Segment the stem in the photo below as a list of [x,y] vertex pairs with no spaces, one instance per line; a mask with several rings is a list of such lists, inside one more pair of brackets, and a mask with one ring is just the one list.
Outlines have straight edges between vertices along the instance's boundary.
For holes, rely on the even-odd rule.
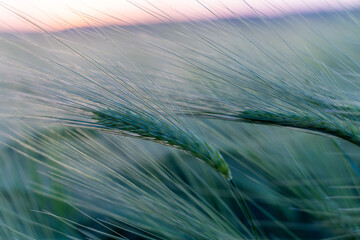
[[241,204],[243,208],[244,209],[249,221],[254,237],[257,240],[259,239],[258,234],[257,226],[255,224],[251,213],[250,210],[247,205],[245,200],[242,195],[239,189],[233,180],[234,179],[230,179],[229,181],[233,189],[233,190],[240,200]]

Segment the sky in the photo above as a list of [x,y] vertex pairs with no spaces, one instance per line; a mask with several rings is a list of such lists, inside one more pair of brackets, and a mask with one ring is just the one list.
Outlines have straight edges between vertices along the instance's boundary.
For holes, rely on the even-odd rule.
[[225,17],[263,15],[271,16],[298,11],[305,12],[333,9],[350,8],[360,7],[360,0],[134,0],[17,0],[0,0],[0,31],[41,31],[41,28],[51,31],[55,31],[67,29],[75,27],[84,27],[92,25],[98,26],[115,24],[122,25],[145,23],[180,21]]

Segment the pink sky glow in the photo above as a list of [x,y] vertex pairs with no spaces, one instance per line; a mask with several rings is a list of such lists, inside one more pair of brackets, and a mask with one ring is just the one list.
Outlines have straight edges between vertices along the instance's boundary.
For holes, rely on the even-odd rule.
[[18,14],[30,20],[48,31],[55,31],[67,29],[75,27],[81,27],[93,25],[98,26],[113,24],[123,25],[167,21],[181,21],[203,19],[219,17],[244,16],[249,16],[254,15],[253,9],[256,9],[257,13],[271,16],[296,11],[306,11],[360,7],[360,0],[247,0],[247,3],[251,5],[252,9],[242,0],[96,0],[6,0],[4,1],[0,0],[0,31],[37,31],[41,30],[17,15]]

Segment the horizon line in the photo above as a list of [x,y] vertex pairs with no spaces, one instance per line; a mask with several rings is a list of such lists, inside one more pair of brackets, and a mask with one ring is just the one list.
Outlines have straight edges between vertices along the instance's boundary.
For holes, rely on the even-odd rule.
[[[145,9],[136,9],[144,15],[131,18],[127,17],[121,18],[110,13],[99,10],[94,10],[98,15],[72,9],[68,12],[82,20],[76,22],[70,18],[66,18],[59,16],[50,16],[46,14],[44,19],[37,18],[23,11],[2,2],[0,2],[0,10],[6,8],[9,16],[18,20],[15,24],[8,23],[4,19],[0,19],[0,33],[9,33],[13,32],[30,33],[44,32],[44,30],[50,32],[62,32],[76,29],[97,28],[102,27],[121,26],[125,27],[164,24],[199,22],[208,22],[222,20],[276,19],[285,18],[289,16],[302,15],[302,16],[344,12],[357,12],[360,8],[360,2],[353,6],[340,8],[338,7],[323,7],[290,9],[286,11],[279,9],[275,12],[272,8],[266,12],[251,7],[247,5],[247,9],[243,8],[242,11],[232,12],[229,8],[227,13],[223,12],[219,13],[204,7],[209,14],[198,14],[190,13],[187,15],[177,12],[174,17],[168,14],[164,16],[165,13],[161,14]],[[51,20],[58,25],[56,27],[50,23],[46,23]],[[24,25],[20,26],[21,22]],[[1,24],[3,21],[3,27]]]

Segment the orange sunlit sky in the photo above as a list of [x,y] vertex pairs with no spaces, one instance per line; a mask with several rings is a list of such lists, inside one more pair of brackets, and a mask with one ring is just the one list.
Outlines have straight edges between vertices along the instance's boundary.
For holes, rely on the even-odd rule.
[[182,21],[220,17],[249,16],[257,14],[267,15],[271,16],[280,14],[284,14],[296,11],[313,11],[360,7],[360,0],[247,0],[247,2],[240,0],[6,0],[4,1],[0,0],[0,31],[40,31],[39,27],[34,27],[34,23],[49,31],[54,31],[77,27],[93,25],[99,26],[113,24],[123,25],[167,21]]

